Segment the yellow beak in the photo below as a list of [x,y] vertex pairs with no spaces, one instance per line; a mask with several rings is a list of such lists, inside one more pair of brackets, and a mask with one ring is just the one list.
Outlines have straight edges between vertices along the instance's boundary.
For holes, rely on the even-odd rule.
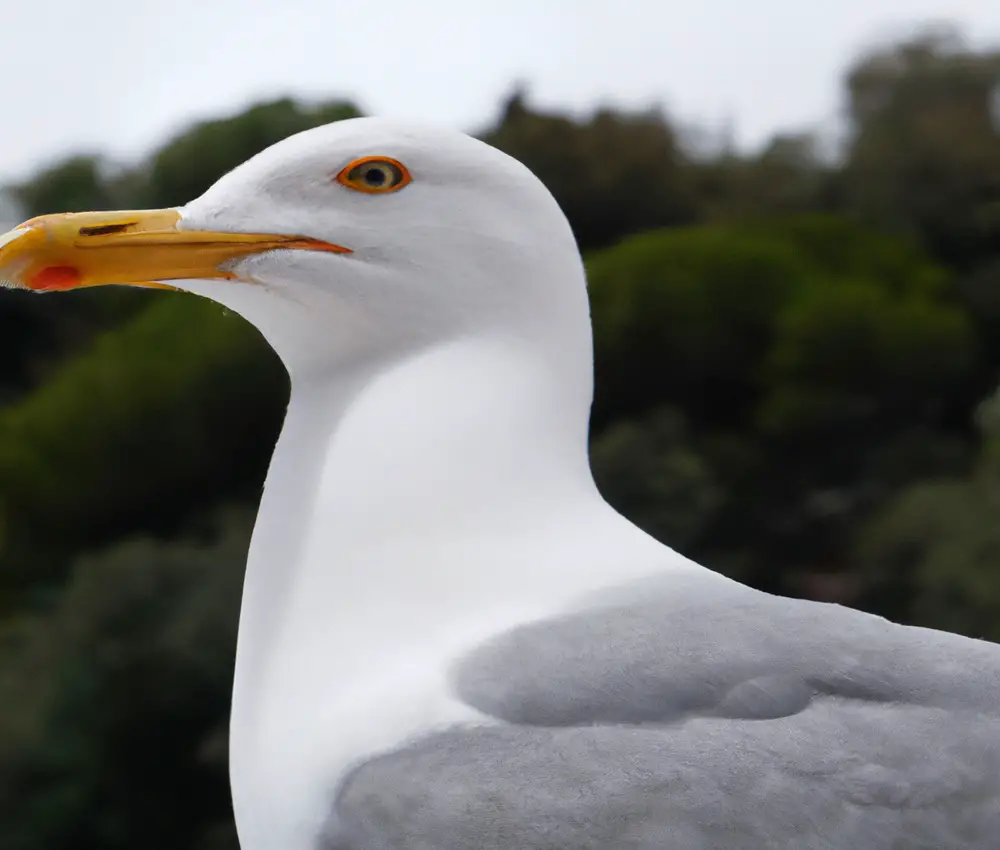
[[237,259],[273,249],[293,249],[350,253],[347,248],[306,237],[270,234],[219,232],[177,229],[181,216],[177,209],[74,213],[39,216],[0,236],[0,283],[6,282],[15,287],[38,291],[56,291],[110,284],[125,284],[148,287],[174,289],[161,281],[204,278],[233,279],[238,276],[223,267]]

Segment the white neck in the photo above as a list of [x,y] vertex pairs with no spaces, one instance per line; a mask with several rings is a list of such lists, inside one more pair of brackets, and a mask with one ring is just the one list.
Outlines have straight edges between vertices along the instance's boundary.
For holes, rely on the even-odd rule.
[[[249,557],[241,617],[231,733],[231,769],[238,819],[254,821],[267,797],[293,787],[283,805],[291,812],[346,759],[360,755],[349,747],[379,746],[350,725],[369,709],[351,693],[380,686],[390,667],[406,659],[407,670],[440,669],[440,657],[456,634],[513,624],[574,594],[652,567],[648,560],[622,565],[622,535],[640,534],[606,506],[593,485],[587,455],[587,423],[590,394],[589,356],[580,364],[581,374],[556,377],[525,342],[492,339],[452,343],[381,369],[363,366],[323,381],[293,379],[289,411],[266,484]],[[597,540],[578,541],[581,516]],[[266,787],[281,776],[279,789]],[[650,557],[663,559],[661,546]]]
[[[586,445],[590,375],[558,384],[537,368],[537,361],[504,340],[469,340],[422,353],[381,370],[366,363],[323,380],[293,378],[290,405],[264,488],[248,563],[241,618],[239,657],[244,668],[260,664],[287,623],[297,592],[323,590],[325,610],[332,620],[342,606],[354,616],[363,585],[378,591],[380,602],[412,582],[435,581],[435,571],[420,575],[425,560],[457,537],[502,535],[548,519],[552,507],[587,499],[600,502],[590,474]],[[408,552],[410,563],[384,562],[378,574],[354,572],[361,555],[391,549]],[[478,583],[484,579],[471,563],[466,572]]]

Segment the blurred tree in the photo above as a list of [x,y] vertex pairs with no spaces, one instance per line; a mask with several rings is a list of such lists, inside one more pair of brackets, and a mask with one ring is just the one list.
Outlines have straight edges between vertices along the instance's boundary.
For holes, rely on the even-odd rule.
[[674,130],[660,113],[652,111],[635,115],[602,108],[585,121],[530,110],[524,91],[516,90],[504,103],[496,126],[480,134],[484,140],[523,162],[545,183],[569,218],[577,239],[584,250],[607,246],[636,231],[692,222],[696,211],[693,182]]
[[287,375],[277,358],[251,325],[212,302],[191,296],[163,292],[149,308],[123,327],[106,333],[29,399],[0,413],[0,592],[14,595],[21,589],[60,577],[68,555],[138,531],[168,532],[183,520],[224,499],[241,495],[254,502],[282,419],[287,392]]
[[108,209],[113,207],[112,194],[105,176],[105,166],[97,156],[75,156],[40,172],[29,180],[13,188],[14,196],[27,217],[58,212]]
[[591,458],[595,479],[604,497],[617,509],[650,534],[678,550],[690,551],[699,545],[725,495],[708,464],[699,454],[682,417],[677,411],[663,408],[638,421],[618,421],[603,432],[592,447]]
[[234,116],[197,124],[167,143],[152,158],[146,170],[148,178],[141,192],[144,206],[159,207],[183,204],[199,196],[223,175],[254,155],[290,135],[324,124],[360,115],[356,107],[344,100],[308,106],[288,98],[258,104]]
[[977,262],[981,256],[995,254],[1000,227],[1000,131],[994,111],[1000,76],[1000,52],[972,52],[954,30],[938,28],[899,45],[868,54],[848,74],[847,83],[852,130],[844,176],[852,204],[879,221],[913,230],[937,257],[957,267]]
[[597,380],[595,419],[597,427],[614,418],[642,413],[662,404],[674,404],[686,413],[695,427],[745,424],[762,391],[763,361],[773,342],[775,317],[800,285],[809,281],[809,267],[785,239],[725,228],[695,228],[652,232],[631,238],[588,259],[588,273],[594,325]]
[[1000,642],[1000,493],[1000,393],[996,394],[983,406],[980,423],[986,439],[977,466],[969,475],[921,482],[910,487],[872,519],[859,542],[857,560],[866,581],[865,604],[897,619]]
[[[870,232],[837,217],[800,217],[790,220],[647,233],[592,257],[589,263],[597,369],[596,429],[670,405],[682,411],[704,444],[701,456],[727,496],[704,536],[715,550],[753,551],[755,582],[787,590],[798,572],[844,570],[847,546],[860,521],[873,506],[922,474],[961,468],[964,422],[954,415],[966,393],[977,350],[974,328],[956,305],[948,276],[908,242]],[[715,557],[698,546],[692,554]]]
[[[678,404],[698,426],[738,426],[752,422],[766,393],[775,394],[775,380],[790,381],[800,352],[780,353],[803,333],[811,346],[826,346],[843,373],[856,368],[853,350],[820,340],[827,327],[823,320],[826,310],[836,310],[860,328],[867,319],[854,313],[855,301],[867,298],[880,321],[891,324],[904,317],[891,311],[905,307],[917,313],[926,308],[928,322],[943,324],[942,334],[956,337],[953,367],[941,362],[941,350],[932,349],[937,362],[928,368],[946,370],[953,381],[970,367],[975,352],[973,332],[955,304],[948,275],[909,242],[865,230],[846,220],[828,216],[800,216],[735,226],[705,227],[643,234],[590,258],[588,267],[598,373],[597,422],[638,412],[664,402]],[[827,385],[836,377],[830,373],[807,377]],[[920,363],[913,361],[912,378],[920,384]],[[806,314],[817,317],[811,329],[803,326]],[[899,353],[897,369],[906,369],[905,354]],[[926,379],[932,386],[944,379],[930,375]],[[935,341],[915,330],[921,341]]]
[[865,580],[864,605],[895,619],[1000,642],[1000,523],[996,522],[1000,506],[1000,486],[996,480],[976,476],[968,480],[922,483],[908,490],[884,513],[878,516],[866,533],[857,558]]
[[253,515],[247,512],[228,512],[202,524],[202,531],[168,546],[140,539],[79,561],[66,588],[49,611],[8,623],[0,637],[0,843],[4,850],[114,850],[237,849],[230,812],[225,739],[242,573]]
[[868,220],[913,233],[932,255],[958,271],[959,291],[981,329],[986,348],[977,378],[976,397],[982,398],[992,386],[1000,363],[1000,303],[995,295],[1000,254],[1000,50],[973,51],[953,28],[937,28],[902,44],[876,51],[861,59],[849,73],[847,83],[852,130],[842,180],[846,202]]
[[700,219],[712,222],[735,222],[798,213],[833,212],[841,206],[838,190],[839,170],[821,157],[819,140],[810,134],[785,134],[774,137],[759,154],[748,156],[729,150],[703,158],[697,162],[694,172]]

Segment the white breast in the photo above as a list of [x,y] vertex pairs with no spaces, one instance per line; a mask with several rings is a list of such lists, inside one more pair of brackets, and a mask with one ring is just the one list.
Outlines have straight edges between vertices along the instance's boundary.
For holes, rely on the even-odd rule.
[[394,748],[410,738],[443,725],[493,722],[453,697],[446,681],[447,671],[457,649],[426,638],[411,641],[412,649],[375,654],[369,652],[351,664],[350,646],[328,647],[327,664],[317,663],[316,652],[289,659],[271,669],[266,690],[255,704],[234,708],[231,737],[233,798],[241,835],[248,835],[243,850],[296,850],[309,847],[332,814],[332,803],[340,780],[353,765],[380,752]]

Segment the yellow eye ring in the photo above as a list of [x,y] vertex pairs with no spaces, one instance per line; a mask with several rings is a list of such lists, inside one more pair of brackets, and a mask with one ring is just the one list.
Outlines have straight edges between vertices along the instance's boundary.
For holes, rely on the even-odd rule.
[[408,184],[412,178],[405,166],[397,160],[386,157],[371,156],[355,160],[348,164],[336,177],[337,182],[351,189],[370,194],[380,194],[399,190]]

